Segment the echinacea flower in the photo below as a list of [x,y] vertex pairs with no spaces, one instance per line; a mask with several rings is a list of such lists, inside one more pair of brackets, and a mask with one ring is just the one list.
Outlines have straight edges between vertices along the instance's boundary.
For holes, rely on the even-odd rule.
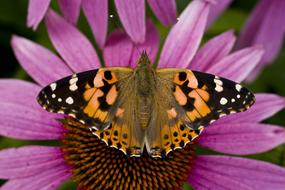
[[280,50],[284,41],[285,29],[285,16],[284,12],[285,8],[285,0],[273,0],[275,1],[267,0],[260,0],[252,12],[247,21],[240,35],[240,37],[237,43],[237,47],[238,49],[258,44],[264,46],[265,52],[262,59],[258,65],[256,70],[249,78],[250,81],[255,78],[265,66],[273,62],[276,57],[277,57]]
[[[104,46],[106,40],[108,24],[108,0],[58,0],[58,3],[65,19],[72,23],[76,23],[79,16],[81,6],[94,35],[96,41],[100,47]],[[145,39],[146,26],[145,17],[145,0],[114,0],[120,18],[125,30],[134,43],[143,43]],[[175,23],[177,19],[176,12],[176,4],[175,0],[146,0],[160,22],[165,26],[169,26]],[[50,5],[51,0],[29,0],[28,14],[27,21],[27,26],[31,27],[35,30],[44,17]],[[211,7],[208,19],[208,25],[211,25],[222,12],[228,7],[232,0],[211,0],[216,3]]]
[[[72,23],[76,23],[78,19],[80,11],[81,6],[94,35],[97,42],[100,47],[103,47],[105,43],[107,33],[108,21],[108,0],[58,0],[59,6],[65,18]],[[114,0],[120,18],[125,30],[132,40],[137,43],[143,43],[145,39],[146,31],[145,8],[145,0]],[[149,0],[147,1],[154,13],[163,25],[168,26],[175,23],[176,19],[176,4],[175,0]],[[29,0],[27,24],[28,27],[32,27],[35,31],[41,21],[44,17],[49,7],[51,0]]]
[[[184,182],[189,182],[195,189],[285,189],[285,169],[266,162],[232,156],[220,155],[196,155],[192,144],[183,149],[174,151],[165,159],[155,159],[145,155],[139,158],[132,158],[125,155],[120,151],[109,147],[90,132],[85,126],[68,117],[62,122],[55,121],[63,115],[49,113],[40,108],[36,101],[36,96],[43,86],[72,73],[100,67],[100,63],[96,53],[90,42],[70,23],[52,11],[47,12],[46,23],[51,41],[61,57],[60,58],[49,50],[27,39],[15,35],[12,39],[12,45],[17,58],[23,67],[38,84],[12,79],[0,79],[0,121],[0,134],[8,137],[26,140],[57,140],[61,142],[59,147],[43,146],[29,146],[8,149],[0,151],[0,178],[8,180],[0,189],[5,190],[23,190],[54,189],[66,180],[72,178],[78,182],[80,188],[85,189],[139,189],[172,189],[181,187]],[[205,44],[202,48],[198,49],[207,20],[210,4],[205,1],[193,1],[182,14],[179,21],[171,30],[163,47],[158,63],[158,67],[174,67],[189,68],[216,74],[238,81],[245,79],[259,61],[263,52],[260,47],[251,47],[230,53],[235,40],[232,30],[216,37]],[[271,94],[256,94],[257,102],[246,112],[237,114],[222,118],[207,128],[196,141],[197,145],[203,146],[221,153],[237,155],[255,154],[266,151],[285,142],[285,131],[283,127],[258,123],[285,107],[285,98]],[[125,33],[119,30],[113,32],[107,41],[106,46],[103,50],[104,63],[108,66],[134,66],[139,56],[138,50],[146,50],[154,63],[159,43],[159,37],[152,23],[147,21],[146,39],[143,44],[135,45]]]

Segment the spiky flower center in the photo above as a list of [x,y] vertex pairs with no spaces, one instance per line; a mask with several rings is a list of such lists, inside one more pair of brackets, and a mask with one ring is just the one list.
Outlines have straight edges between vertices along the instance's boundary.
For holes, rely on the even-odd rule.
[[74,178],[83,189],[93,190],[94,189],[176,189],[181,187],[185,182],[191,168],[193,149],[190,144],[182,150],[177,150],[172,152],[165,158],[152,158],[146,152],[140,157],[129,157],[127,156],[119,150],[108,146],[90,132],[88,127],[85,126],[73,119],[67,117],[64,127],[67,129],[63,141],[63,151],[67,162],[75,167],[73,169]]

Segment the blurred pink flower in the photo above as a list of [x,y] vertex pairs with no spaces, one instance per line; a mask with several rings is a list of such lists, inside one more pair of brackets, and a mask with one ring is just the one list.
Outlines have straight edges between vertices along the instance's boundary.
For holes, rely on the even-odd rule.
[[[138,158],[129,158],[119,151],[105,146],[101,152],[97,152],[103,145],[98,141],[87,144],[91,139],[80,135],[83,131],[76,133],[72,132],[73,136],[79,135],[80,140],[76,142],[72,150],[79,147],[85,147],[78,152],[68,152],[75,155],[67,155],[63,147],[39,146],[29,146],[8,149],[0,151],[0,178],[8,180],[0,190],[25,190],[54,189],[66,180],[75,175],[82,177],[79,183],[87,185],[95,185],[94,180],[100,185],[108,179],[110,183],[124,185],[133,177],[132,183],[141,180],[146,180],[139,185],[154,185],[154,188],[174,187],[180,186],[184,179],[196,189],[285,189],[285,169],[266,162],[232,156],[210,155],[197,156],[193,157],[193,150],[186,149],[174,151],[175,156],[170,156],[166,159]],[[0,122],[0,134],[8,137],[26,140],[57,140],[69,145],[76,141],[66,139],[70,131],[65,125],[55,120],[64,116],[46,112],[36,103],[36,96],[43,86],[72,73],[97,68],[101,65],[95,50],[85,36],[77,30],[74,26],[52,11],[47,11],[46,23],[51,41],[61,58],[47,49],[27,39],[15,35],[12,39],[12,46],[16,56],[22,66],[38,84],[14,79],[0,79]],[[158,63],[158,67],[173,67],[188,68],[216,74],[239,82],[245,79],[252,71],[261,59],[263,51],[260,47],[251,47],[230,53],[235,41],[235,37],[232,31],[226,32],[208,41],[202,48],[198,49],[207,21],[210,4],[205,1],[195,0],[183,12],[178,22],[173,26],[164,44]],[[285,131],[283,127],[267,124],[260,124],[262,120],[266,119],[285,107],[285,98],[271,94],[257,94],[255,104],[246,112],[225,117],[212,124],[197,138],[196,144],[224,154],[241,155],[260,153],[276,147],[285,142]],[[144,43],[137,45],[121,30],[114,31],[107,40],[106,46],[103,50],[104,63],[108,66],[134,66],[140,54],[137,50],[146,50],[154,63],[159,44],[159,36],[153,24],[149,20],[146,25],[146,38]],[[177,161],[177,157],[190,164],[181,166],[181,160]],[[67,164],[67,158],[74,161],[73,165]],[[173,176],[174,171],[185,171]],[[168,174],[162,177],[158,170]],[[171,181],[166,181],[168,175],[172,176]],[[115,166],[124,164],[124,169]],[[139,173],[134,172],[135,167],[139,169]],[[96,170],[97,165],[100,169]]]
[[[265,51],[263,56],[261,60],[258,65],[252,73],[248,78],[248,80],[253,80],[262,70],[265,66],[272,63],[278,55],[282,47],[284,41],[285,27],[285,12],[284,14],[285,6],[285,0],[259,0],[256,5],[246,22],[244,27],[239,37],[237,42],[236,49],[239,49],[255,45],[262,45]],[[217,0],[216,4],[211,7],[211,12],[209,18],[208,25],[211,25],[216,18],[229,6],[232,0]]]
[[272,63],[278,55],[282,47],[284,41],[285,29],[285,0],[260,0],[252,12],[247,21],[240,35],[239,39],[237,43],[237,48],[239,49],[250,46],[258,44],[263,46],[265,51],[261,61],[255,70],[252,74],[248,79],[253,80],[261,71],[265,66]]

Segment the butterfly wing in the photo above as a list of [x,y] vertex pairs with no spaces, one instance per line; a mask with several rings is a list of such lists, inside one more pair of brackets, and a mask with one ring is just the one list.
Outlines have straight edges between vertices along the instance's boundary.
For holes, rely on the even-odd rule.
[[132,74],[134,70],[127,68],[103,68],[100,69],[83,72],[66,77],[53,83],[44,88],[38,95],[38,101],[42,107],[51,112],[66,114],[75,118],[84,124],[95,127],[97,129],[103,129],[109,126],[117,111],[120,103],[118,99],[120,85],[124,80],[129,78]]
[[250,107],[255,101],[254,96],[249,90],[234,82],[214,75],[183,69],[158,69],[156,73],[157,75],[157,89],[156,105],[153,114],[154,118],[148,129],[147,136],[148,142],[147,146],[151,155],[160,157],[177,148],[182,148],[189,142],[196,138],[206,126],[223,116],[233,113],[244,111]]
[[105,68],[83,72],[66,77],[51,84],[44,88],[38,95],[38,101],[47,111],[65,114],[73,117],[89,127],[92,133],[102,140],[108,145],[119,149],[125,153],[132,156],[137,156],[141,154],[141,150],[143,146],[143,141],[144,135],[136,120],[134,113],[136,112],[134,106],[135,96],[132,89],[134,89],[133,70],[129,68]]

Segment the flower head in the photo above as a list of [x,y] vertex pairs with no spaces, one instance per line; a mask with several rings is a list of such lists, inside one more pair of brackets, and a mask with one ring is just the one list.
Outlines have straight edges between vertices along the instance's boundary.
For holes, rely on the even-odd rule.
[[[1,189],[53,189],[71,177],[78,181],[80,187],[88,189],[98,188],[107,189],[102,184],[110,185],[114,188],[118,186],[123,189],[128,187],[133,188],[140,186],[144,189],[152,188],[162,189],[179,188],[185,180],[198,189],[212,188],[217,189],[285,189],[285,169],[265,162],[231,156],[210,155],[194,156],[193,144],[181,150],[173,151],[166,159],[157,159],[151,158],[146,155],[140,158],[131,158],[116,149],[107,146],[75,120],[66,117],[62,123],[57,121],[62,115],[48,113],[41,109],[36,102],[36,96],[42,87],[71,73],[100,67],[100,62],[96,52],[89,41],[72,25],[52,11],[48,11],[46,21],[50,38],[61,58],[45,48],[26,39],[16,36],[12,37],[12,46],[19,61],[23,67],[38,84],[16,80],[0,80],[1,114],[0,134],[9,137],[28,140],[60,140],[62,145],[58,147],[42,146],[28,146],[17,149],[13,148],[0,151],[0,177],[8,180]],[[210,4],[204,1],[193,1],[185,10],[180,17],[179,22],[171,29],[163,48],[158,63],[158,67],[177,67],[194,69],[219,75],[237,81],[241,81],[247,77],[261,58],[263,51],[260,47],[251,47],[230,53],[235,40],[234,34],[230,31],[214,38],[198,49],[207,20]],[[245,155],[267,151],[285,142],[285,131],[282,127],[258,123],[285,107],[285,98],[271,94],[257,94],[257,103],[246,112],[225,117],[207,127],[195,143],[199,145],[226,154]],[[154,63],[159,43],[159,36],[154,26],[148,21],[146,27],[146,38],[143,44],[134,44],[124,32],[120,30],[114,31],[107,40],[106,45],[103,49],[104,62],[108,66],[134,66],[139,56],[138,50],[146,50],[152,62]]]

